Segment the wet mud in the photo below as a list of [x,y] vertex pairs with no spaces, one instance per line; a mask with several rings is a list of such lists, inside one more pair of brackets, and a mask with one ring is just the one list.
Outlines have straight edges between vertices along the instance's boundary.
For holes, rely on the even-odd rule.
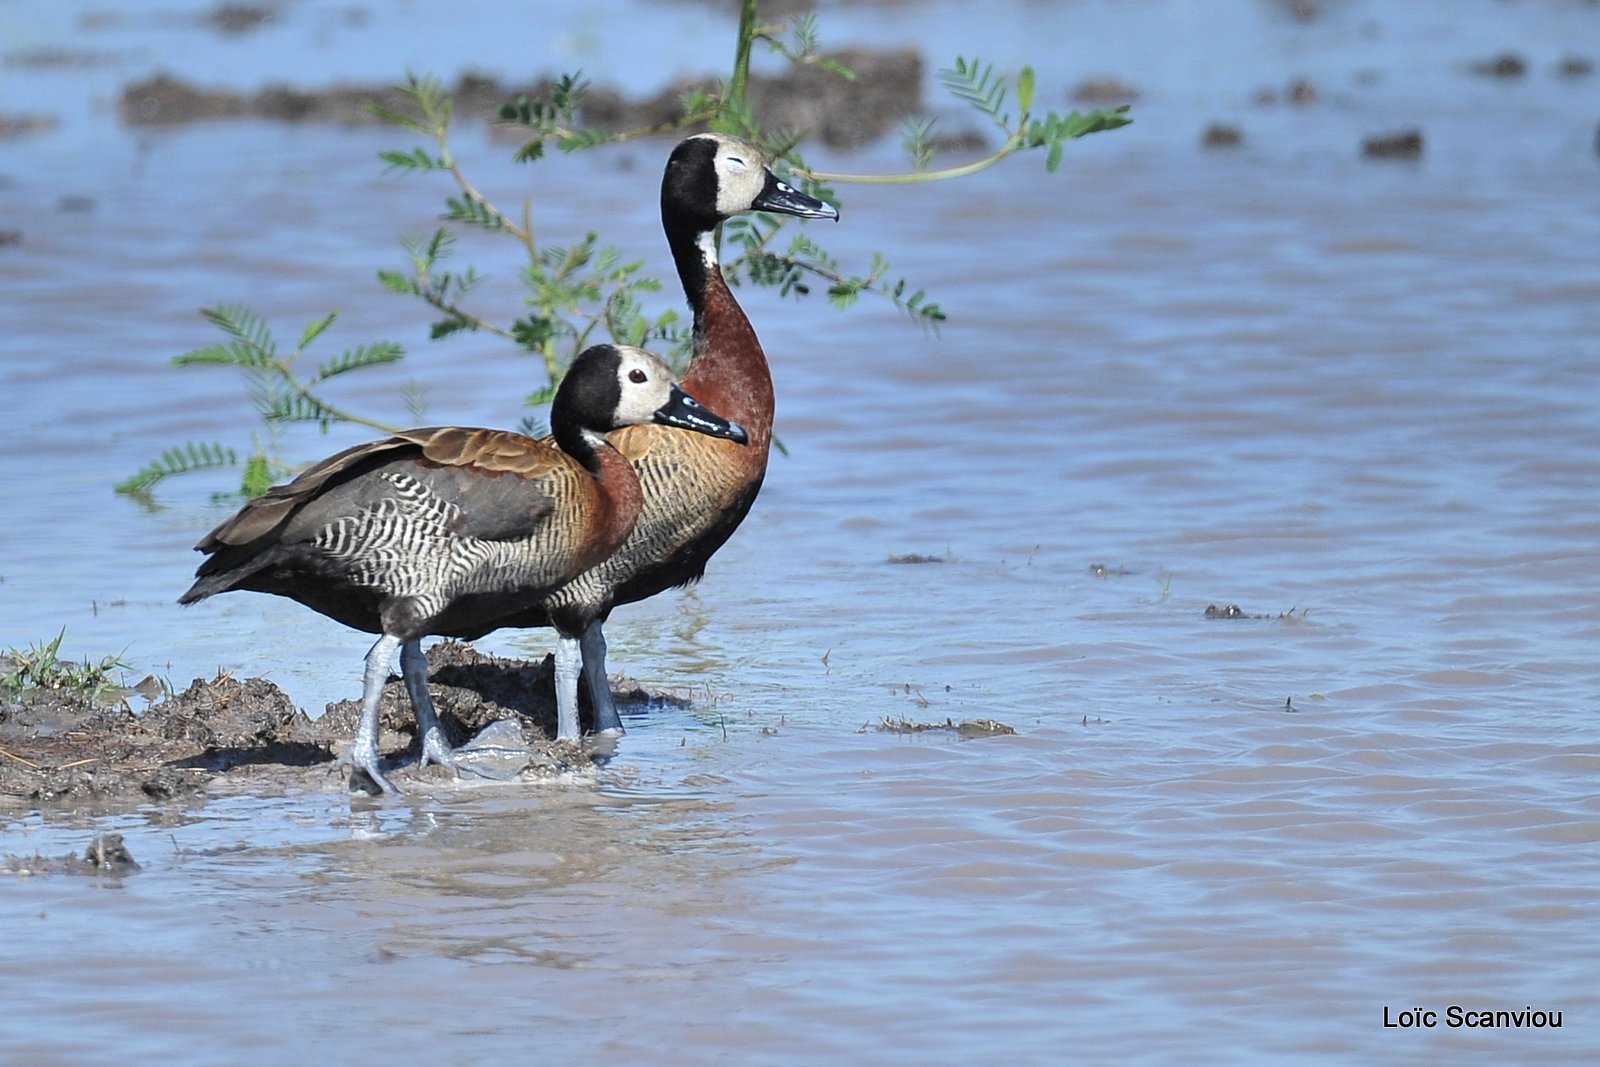
[[119,877],[138,870],[140,866],[124,843],[122,835],[114,833],[96,835],[83,852],[48,857],[37,853],[31,856],[6,855],[0,858],[0,873],[22,878],[43,875],[69,874]]
[[[816,65],[800,65],[780,76],[752,76],[747,91],[750,105],[772,129],[793,129],[833,148],[861,148],[888,134],[905,118],[922,110],[923,60],[917,51],[850,49],[827,56],[856,74],[850,81]],[[124,88],[118,106],[121,119],[130,126],[160,126],[233,119],[349,125],[381,124],[372,107],[405,114],[412,110],[406,97],[392,85],[338,85],[318,90],[272,85],[252,94],[198,86],[162,73]],[[683,117],[686,95],[715,88],[709,78],[684,78],[649,97],[631,98],[611,87],[593,86],[583,95],[578,110],[581,123],[608,132],[674,124]],[[525,97],[531,100],[547,97],[554,83],[548,79],[527,83],[508,83],[470,72],[459,78],[451,90],[457,116],[489,118],[498,115],[501,106]],[[526,133],[522,126],[497,122],[496,133],[512,140]]]
[[[184,690],[137,712],[128,700],[98,705],[82,694],[58,690],[32,690],[0,704],[0,812],[89,801],[102,811],[161,799],[203,798],[215,788],[260,792],[366,790],[365,779],[353,781],[337,760],[357,730],[359,700],[335,701],[314,721],[269,679],[221,676],[195,680]],[[463,643],[446,641],[429,650],[430,690],[452,745],[464,745],[491,724],[512,722],[519,731],[526,758],[513,777],[528,779],[587,770],[609,754],[603,745],[552,741],[556,725],[552,658],[537,663],[488,656]],[[435,767],[418,769],[414,718],[402,682],[395,676],[386,687],[382,700],[380,745],[397,784],[449,781],[455,772]],[[613,687],[619,703],[687,703],[683,698],[624,685]]]

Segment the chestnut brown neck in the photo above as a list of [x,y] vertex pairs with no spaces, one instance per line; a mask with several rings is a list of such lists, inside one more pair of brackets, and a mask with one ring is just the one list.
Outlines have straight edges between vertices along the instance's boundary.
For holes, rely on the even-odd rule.
[[595,476],[596,505],[585,544],[586,554],[592,558],[585,564],[585,568],[609,557],[631,532],[643,505],[643,492],[635,470],[626,458],[609,444],[602,444],[591,452],[592,463],[584,464]]
[[714,231],[677,226],[667,218],[666,229],[673,256],[694,317],[694,348],[691,363],[682,383],[684,389],[714,411],[743,425],[750,435],[750,447],[764,453],[770,442],[774,408],[774,391],[767,360],[753,328],[724,279],[715,252]]

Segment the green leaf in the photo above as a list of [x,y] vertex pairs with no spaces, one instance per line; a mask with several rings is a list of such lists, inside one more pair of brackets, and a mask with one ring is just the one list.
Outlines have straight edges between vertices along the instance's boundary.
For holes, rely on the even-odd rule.
[[246,463],[241,479],[240,493],[247,499],[253,499],[261,495],[271,488],[274,482],[271,465],[266,456],[258,451]]
[[139,496],[147,494],[149,489],[164,478],[189,472],[237,465],[238,459],[233,449],[219,443],[191,443],[169,449],[135,474],[114,487],[118,494]]
[[447,221],[459,222],[480,227],[492,231],[503,229],[505,224],[503,218],[484,201],[474,196],[466,195],[460,197],[451,197],[446,200],[447,210],[441,217]]
[[427,171],[447,169],[447,165],[443,160],[428,153],[421,147],[417,147],[411,152],[381,151],[377,154],[390,170],[412,170]]
[[410,117],[399,113],[374,103],[368,103],[365,110],[370,114],[388,124],[408,129],[418,133],[427,133],[420,124]]
[[424,421],[427,405],[426,389],[419,383],[414,381],[408,381],[402,385],[402,393],[408,411],[412,418],[413,424],[420,424]]
[[532,114],[527,95],[520,95],[514,103],[502,104],[497,114],[500,120],[526,124],[530,123]]
[[614,142],[616,138],[614,134],[605,131],[593,129],[576,131],[558,140],[558,147],[565,152],[572,152],[595,147],[600,145]]
[[307,422],[317,422],[325,429],[337,420],[321,402],[296,393],[274,396],[263,405],[262,417],[270,423]]
[[237,345],[215,345],[182,354],[173,358],[171,362],[175,366],[203,364],[215,364],[241,366],[252,366],[251,356],[249,351]]
[[224,305],[211,309],[202,309],[200,314],[220,329],[247,345],[262,351],[270,352],[275,347],[270,332],[262,319],[247,308],[237,305]]
[[992,64],[984,65],[975,57],[970,63],[958,55],[954,67],[941,70],[938,75],[941,82],[957,98],[988,115],[996,121],[1000,121],[1000,111],[1004,104],[1005,88],[1002,80],[994,78]]
[[855,81],[858,77],[857,73],[852,69],[835,60],[825,57],[817,59],[817,65],[823,69],[847,81]]
[[338,357],[323,364],[306,385],[311,386],[356,369],[393,363],[403,358],[405,350],[397,344],[385,342],[351,348]]
[[862,286],[859,279],[852,279],[848,282],[835,284],[829,287],[827,294],[830,304],[837,309],[842,310],[849,308],[858,302]]
[[1031,111],[1035,92],[1035,75],[1032,66],[1024,66],[1017,76],[1016,87],[1019,108],[1025,113]]
[[390,290],[405,295],[416,295],[420,292],[417,284],[410,278],[395,271],[379,270],[376,274],[381,285]]
[[310,323],[306,328],[297,347],[302,350],[308,346],[336,320],[338,312],[331,312],[323,319]]
[[431,323],[429,334],[431,340],[438,340],[463,331],[469,332],[476,331],[478,327],[476,323],[462,316],[454,314]]
[[511,329],[514,338],[518,344],[531,351],[541,351],[545,344],[556,336],[557,331],[555,324],[551,319],[541,316],[530,316],[514,323]]

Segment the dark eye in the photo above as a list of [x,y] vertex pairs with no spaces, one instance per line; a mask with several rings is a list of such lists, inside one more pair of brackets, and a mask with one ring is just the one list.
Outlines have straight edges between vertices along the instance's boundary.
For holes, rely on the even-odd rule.
[[636,384],[642,384],[648,381],[648,376],[642,369],[634,369],[629,372],[629,380]]

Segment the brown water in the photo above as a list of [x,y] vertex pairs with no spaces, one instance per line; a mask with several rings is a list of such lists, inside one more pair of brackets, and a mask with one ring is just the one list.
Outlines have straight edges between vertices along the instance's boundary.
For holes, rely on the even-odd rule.
[[[0,855],[78,851],[93,829],[120,831],[145,870],[124,879],[0,878],[0,1062],[278,1063],[287,1058],[629,1063],[1591,1062],[1600,1056],[1600,750],[1595,739],[1600,623],[1600,166],[1593,149],[1600,83],[1551,73],[1568,51],[1600,53],[1600,9],[1588,3],[1330,3],[1309,23],[1270,3],[1219,3],[1204,19],[1173,3],[1017,5],[976,26],[958,4],[827,15],[832,39],[924,41],[935,58],[980,46],[1003,64],[1032,58],[1054,97],[1085,74],[1115,73],[1145,90],[1134,128],[1075,145],[1060,176],[1024,160],[955,186],[849,193],[829,248],[858,262],[878,248],[953,314],[941,337],[923,336],[882,308],[849,313],[743,294],[775,365],[785,443],[757,508],[697,591],[620,610],[609,628],[615,668],[698,695],[693,708],[633,708],[621,754],[595,778],[522,788],[462,788],[381,803],[330,795],[220,797],[202,808],[36,814],[0,828]],[[31,643],[65,626],[71,655],[117,652],[182,684],[217,667],[270,676],[310,709],[355,692],[366,640],[286,603],[245,596],[178,610],[218,481],[174,486],[150,515],[107,487],[177,440],[243,437],[238,385],[226,374],[168,370],[169,356],[212,340],[195,307],[247,302],[289,343],[307,320],[341,309],[327,349],[390,336],[414,352],[363,406],[405,420],[391,383],[420,381],[434,420],[509,424],[531,370],[485,337],[428,346],[424,316],[371,282],[437,206],[424,184],[381,174],[387,132],[225,125],[132,135],[102,111],[69,111],[57,133],[0,146],[0,226],[26,235],[0,252],[0,383],[11,441],[0,462],[13,520],[0,526],[0,646]],[[151,17],[72,36],[34,3],[0,8],[13,49],[45,38],[105,53],[92,68],[1,67],[4,112],[57,108],[69,90],[99,99],[153,68],[254,86],[294,47],[307,84],[501,61],[486,5],[346,18],[309,2],[267,35],[237,41]],[[662,144],[518,171],[474,131],[461,148],[494,197],[514,202],[530,180],[553,241],[605,219],[607,238],[666,270],[653,204]],[[617,5],[570,18],[577,64],[668,77],[706,61],[591,50],[637,22],[652,42],[709,17]],[[859,730],[882,719],[998,718],[1018,735],[977,740]],[[1562,1013],[1561,1029],[1450,1028],[1449,1005]],[[1363,163],[1359,137],[1416,124],[1428,140],[1420,164]],[[502,319],[516,311],[515,259],[484,241],[469,248]],[[1256,106],[1255,90],[1304,76],[1322,90],[1313,107]],[[1510,84],[1471,77],[1467,66],[1504,48],[1522,53],[1531,72]],[[1216,118],[1244,127],[1239,152],[1201,152],[1199,131]],[[541,653],[548,634],[499,634],[491,650]],[[1435,1028],[1385,1028],[1415,1006],[1440,1013]],[[362,436],[293,439],[308,458]],[[889,150],[837,161],[858,170],[890,165]],[[1209,605],[1241,605],[1248,618],[1206,619]]]

